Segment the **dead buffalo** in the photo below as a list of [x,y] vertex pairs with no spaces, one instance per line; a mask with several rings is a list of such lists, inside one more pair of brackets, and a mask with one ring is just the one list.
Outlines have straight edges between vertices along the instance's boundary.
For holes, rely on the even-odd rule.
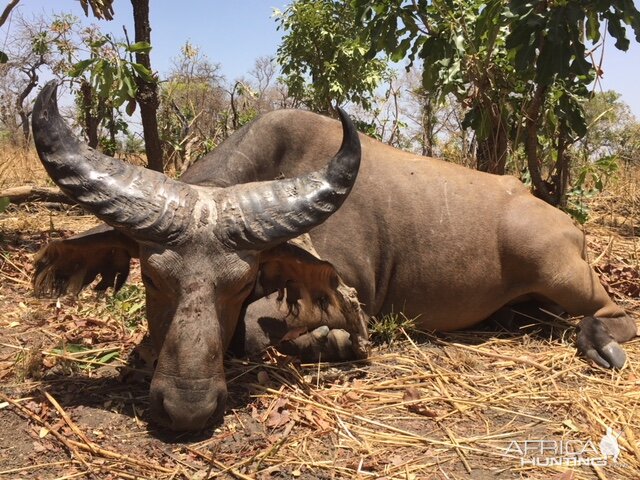
[[[55,84],[49,84],[40,92],[33,111],[33,135],[41,159],[51,177],[67,195],[108,224],[63,241],[51,242],[36,255],[35,293],[59,295],[67,291],[76,292],[100,275],[99,288],[120,287],[127,277],[130,257],[139,257],[145,288],[150,333],[160,355],[149,392],[152,411],[157,421],[177,430],[197,430],[222,411],[227,396],[222,358],[236,331],[244,332],[243,344],[251,351],[272,342],[286,352],[321,358],[364,357],[367,353],[367,316],[402,311],[425,330],[457,330],[477,323],[506,305],[533,298],[557,305],[572,315],[583,315],[576,343],[582,353],[604,367],[622,367],[627,357],[619,344],[636,336],[636,324],[610,299],[585,259],[585,240],[568,216],[532,196],[518,180],[477,172],[449,163],[403,152],[357,133],[344,113],[341,123],[309,112],[284,110],[268,113],[242,128],[191,168],[178,180],[104,156],[78,141],[58,114]],[[297,338],[290,332],[301,325],[309,330]]]

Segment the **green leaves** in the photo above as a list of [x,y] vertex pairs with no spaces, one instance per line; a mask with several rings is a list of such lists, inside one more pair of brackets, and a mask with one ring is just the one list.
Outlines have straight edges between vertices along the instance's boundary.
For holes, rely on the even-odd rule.
[[146,82],[152,82],[157,81],[152,73],[144,66],[128,59],[128,54],[139,52],[148,53],[151,49],[151,45],[146,42],[138,42],[130,45],[115,41],[109,34],[89,42],[91,57],[73,64],[68,73],[70,77],[77,78],[88,76],[88,81],[92,86],[99,97],[110,102],[113,108],[118,108],[126,103],[126,113],[132,115],[136,108],[137,80],[139,78]]
[[[488,2],[473,0],[404,1],[400,0],[353,0],[358,19],[371,39],[370,59],[382,50],[396,62],[407,57],[410,65],[417,55],[423,62],[423,87],[440,99],[452,93],[465,109],[463,126],[474,131],[476,140],[501,139],[501,132],[509,132],[510,151],[517,152],[522,145],[524,128],[536,148],[526,148],[530,166],[536,164],[538,170],[537,181],[541,182],[539,171],[549,170],[551,182],[564,176],[553,169],[564,168],[562,159],[564,148],[588,132],[582,104],[589,94],[589,87],[597,75],[584,42],[599,42],[602,34],[601,28],[606,22],[608,34],[615,39],[616,47],[626,51],[630,43],[625,34],[629,25],[640,42],[640,13],[632,0],[599,0],[595,2],[580,0],[562,0],[554,3],[543,0],[492,0]],[[550,165],[545,170],[540,163],[545,158]],[[565,187],[555,185],[556,193]],[[488,150],[498,150],[497,144]]]
[[84,74],[87,69],[96,62],[97,59],[93,58],[92,59],[88,59],[80,61],[73,65],[69,71],[68,74],[70,77],[77,78]]
[[0,197],[0,213],[3,213],[10,204],[10,199],[6,197]]
[[154,77],[152,72],[143,65],[138,63],[134,63],[130,63],[131,68],[135,71],[140,78],[147,82],[155,82],[156,78]]
[[142,41],[130,45],[126,47],[126,51],[133,53],[149,53],[152,47],[148,42],[144,42]]
[[63,343],[60,347],[51,349],[50,354],[56,357],[61,357],[68,366],[72,365],[76,368],[87,370],[94,369],[102,365],[108,364],[120,358],[120,348],[97,349],[83,344],[71,343]]
[[[367,110],[373,93],[386,71],[386,61],[369,54],[373,37],[363,32],[356,22],[356,13],[350,3],[331,0],[297,0],[276,16],[278,28],[285,32],[277,57],[290,95],[306,104],[311,110],[327,112],[331,110],[334,103],[354,102]],[[394,35],[388,35],[383,39],[404,51],[410,47],[410,40],[399,41]]]
[[564,210],[572,216],[579,224],[583,224],[589,219],[589,208],[583,201],[603,191],[608,181],[616,175],[620,168],[617,156],[613,155],[605,155],[594,162],[583,165],[577,172],[576,178],[573,183],[573,186],[567,194],[568,198],[567,206]]
[[125,322],[130,329],[135,329],[144,322],[146,301],[144,288],[139,285],[127,284],[114,295],[107,300],[107,304],[110,311]]
[[581,138],[587,133],[587,126],[583,107],[577,96],[565,91],[561,93],[555,106],[555,112],[556,116],[561,122],[565,124],[569,131],[573,132],[577,138]]

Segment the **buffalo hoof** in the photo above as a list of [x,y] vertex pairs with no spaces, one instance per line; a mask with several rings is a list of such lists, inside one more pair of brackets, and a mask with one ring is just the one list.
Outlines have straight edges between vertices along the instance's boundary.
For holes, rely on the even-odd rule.
[[285,354],[299,357],[304,361],[335,361],[346,360],[354,358],[353,347],[349,333],[341,329],[330,329],[326,326],[320,326],[312,331],[302,335],[292,340],[287,340],[280,343],[276,348],[281,352]]
[[600,366],[607,368],[614,368],[619,369],[623,367],[626,361],[626,354],[622,348],[609,332],[604,321],[595,317],[586,317],[579,323],[579,332],[577,336],[577,347],[580,352]]

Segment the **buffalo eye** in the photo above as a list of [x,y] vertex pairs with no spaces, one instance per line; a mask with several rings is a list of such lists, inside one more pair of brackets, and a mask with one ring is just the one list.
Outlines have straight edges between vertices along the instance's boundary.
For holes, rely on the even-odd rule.
[[153,281],[149,275],[142,273],[141,275],[143,283],[144,283],[145,287],[156,289],[155,283]]

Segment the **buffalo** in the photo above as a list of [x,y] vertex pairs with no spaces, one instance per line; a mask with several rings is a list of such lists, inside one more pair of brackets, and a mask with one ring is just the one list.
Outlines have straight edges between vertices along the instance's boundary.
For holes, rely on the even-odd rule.
[[570,314],[582,316],[576,340],[578,351],[604,368],[622,368],[627,358],[619,344],[636,336],[636,323],[611,300],[586,260],[584,236],[567,215],[531,195],[518,179],[470,170],[457,165],[404,152],[357,133],[349,117],[340,110],[340,122],[307,111],[283,110],[266,113],[237,131],[223,143],[188,169],[179,180],[108,157],[79,142],[57,111],[55,82],[41,90],[33,109],[33,134],[38,153],[50,177],[67,195],[106,224],[70,238],[49,243],[36,255],[35,294],[55,296],[77,292],[100,276],[96,289],[120,288],[126,280],[131,258],[139,258],[144,285],[150,334],[159,355],[150,388],[150,404],[154,420],[174,430],[198,430],[223,412],[227,392],[222,358],[231,344],[250,354],[272,344],[281,351],[316,360],[362,358],[368,356],[367,320],[391,312],[402,312],[422,329],[448,331],[472,326],[508,305],[533,300],[553,305]]

